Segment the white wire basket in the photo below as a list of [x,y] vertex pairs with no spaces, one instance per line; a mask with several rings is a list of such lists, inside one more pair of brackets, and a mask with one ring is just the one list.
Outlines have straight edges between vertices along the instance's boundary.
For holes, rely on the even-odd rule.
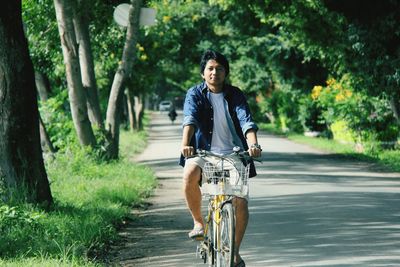
[[205,181],[201,188],[202,193],[204,196],[213,195],[229,195],[241,197],[247,197],[249,189],[248,185],[249,173],[249,164],[246,166],[239,160],[236,161],[231,159],[227,160],[225,159],[221,159],[214,162],[208,162],[204,165],[203,172],[203,176]]

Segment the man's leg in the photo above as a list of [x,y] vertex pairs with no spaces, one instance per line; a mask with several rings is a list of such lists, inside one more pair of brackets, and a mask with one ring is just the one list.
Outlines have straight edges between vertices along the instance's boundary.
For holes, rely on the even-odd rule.
[[234,260],[235,264],[240,262],[241,260],[240,254],[239,251],[241,243],[245,233],[248,222],[249,217],[248,206],[247,200],[243,198],[237,198],[239,197],[235,198],[233,202],[235,207],[236,215],[235,241],[235,253]]
[[201,178],[201,171],[200,167],[194,164],[190,164],[185,166],[183,174],[183,189],[187,205],[189,209],[193,219],[194,227],[204,227],[203,217],[201,211],[201,191],[199,186],[199,182]]

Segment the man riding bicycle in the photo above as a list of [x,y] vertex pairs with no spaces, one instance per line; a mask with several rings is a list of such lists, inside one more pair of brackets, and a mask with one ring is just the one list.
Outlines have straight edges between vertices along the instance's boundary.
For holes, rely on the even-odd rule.
[[[256,134],[258,129],[252,118],[246,98],[240,89],[225,83],[225,79],[229,73],[229,64],[225,56],[215,51],[209,50],[202,55],[200,66],[200,73],[204,81],[188,90],[185,100],[184,109],[183,132],[181,148],[181,157],[180,164],[184,166],[183,177],[183,188],[186,201],[194,222],[193,230],[189,234],[190,239],[204,235],[204,223],[201,212],[201,195],[200,186],[202,169],[205,163],[201,157],[185,158],[194,154],[197,149],[202,149],[223,155],[233,153],[232,148],[238,146],[244,151],[248,151],[251,157],[261,157],[261,148],[258,143]],[[236,212],[235,253],[234,260],[235,266],[242,267],[246,265],[238,252],[248,223],[248,208],[247,197],[237,197],[234,201]],[[256,173],[254,163],[250,162],[250,177],[254,177]]]

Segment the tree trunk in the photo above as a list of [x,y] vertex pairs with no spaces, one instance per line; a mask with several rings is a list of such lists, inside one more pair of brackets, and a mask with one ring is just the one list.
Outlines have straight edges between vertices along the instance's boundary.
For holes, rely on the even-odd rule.
[[143,122],[142,120],[144,112],[144,105],[143,96],[136,96],[134,97],[135,101],[135,106],[136,122],[136,130],[143,130]]
[[110,159],[114,159],[118,158],[119,150],[118,151],[119,141],[119,124],[120,126],[119,116],[118,103],[122,95],[123,90],[126,81],[132,71],[133,61],[135,57],[137,38],[139,26],[139,19],[142,0],[131,0],[131,6],[129,12],[129,19],[127,29],[126,38],[122,58],[122,63],[120,64],[114,77],[108,104],[106,120],[106,128],[111,138],[107,153]]
[[119,112],[120,120],[120,124],[122,124],[122,127],[127,128],[128,128],[129,120],[128,102],[126,98],[127,98],[127,95],[122,93],[122,95],[119,107],[118,109],[122,112]]
[[50,91],[51,93],[50,84],[48,78],[42,73],[35,71],[35,82],[39,96],[41,101],[47,101],[47,100],[49,97]]
[[[391,109],[392,109],[394,116],[396,119],[398,125],[400,125],[400,98],[399,94],[394,93],[391,97],[390,100]],[[398,88],[397,91],[399,90]]]
[[88,24],[87,19],[87,15],[86,8],[82,0],[78,0],[78,8],[75,8],[74,13],[73,21],[78,45],[79,51],[79,59],[81,71],[82,81],[83,86],[85,90],[87,98],[87,103],[89,118],[92,124],[95,125],[101,129],[104,127],[103,122],[100,106],[97,89],[94,67],[94,63],[90,41]]
[[[50,88],[50,84],[46,76],[43,74],[39,72],[35,71],[35,83],[37,91],[39,95],[40,100],[44,102],[48,100],[48,94],[51,90]],[[47,132],[43,121],[39,112],[40,137],[42,150],[44,151],[47,149],[52,153],[56,152]]]
[[43,121],[41,118],[40,113],[39,116],[40,134],[41,144],[42,150],[45,151],[46,146],[50,153],[54,154],[56,151],[51,141],[46,129]]
[[3,199],[7,199],[18,188],[26,188],[26,200],[50,205],[53,201],[47,176],[44,165],[40,143],[39,124],[39,117],[33,65],[29,55],[28,46],[23,29],[21,13],[21,1],[3,1],[0,5],[0,118],[0,185],[4,190],[0,190]]
[[128,89],[126,92],[128,110],[129,118],[129,122],[130,128],[132,132],[137,128],[137,124],[135,110],[135,100],[132,94]]
[[86,95],[83,88],[81,77],[81,73],[78,55],[78,49],[72,19],[72,3],[68,0],[54,0],[54,4],[55,8],[58,26],[66,71],[70,104],[72,116],[75,127],[80,143],[84,146],[94,146],[96,142],[95,138],[88,116],[86,101]]

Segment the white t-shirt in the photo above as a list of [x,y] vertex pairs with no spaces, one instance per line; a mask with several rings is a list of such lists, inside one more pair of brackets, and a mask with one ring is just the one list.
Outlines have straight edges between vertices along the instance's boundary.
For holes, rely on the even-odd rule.
[[234,139],[229,127],[227,119],[229,115],[225,107],[225,101],[223,93],[214,93],[210,92],[210,101],[212,105],[213,109],[213,131],[212,135],[211,148],[210,150],[214,153],[223,154],[227,154],[232,153],[232,150],[235,145],[233,141]]

